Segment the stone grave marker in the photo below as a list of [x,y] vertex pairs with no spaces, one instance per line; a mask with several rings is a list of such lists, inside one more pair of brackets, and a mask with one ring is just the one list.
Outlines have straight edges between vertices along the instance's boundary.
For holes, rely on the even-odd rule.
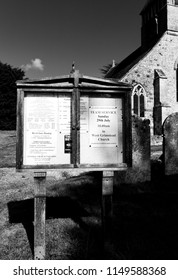
[[173,113],[167,117],[163,124],[163,149],[164,167],[165,175],[173,175],[178,174],[178,113]]

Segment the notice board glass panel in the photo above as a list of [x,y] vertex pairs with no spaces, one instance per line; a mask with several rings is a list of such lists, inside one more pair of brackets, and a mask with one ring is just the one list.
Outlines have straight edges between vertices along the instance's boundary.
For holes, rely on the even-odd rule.
[[80,132],[80,164],[118,164],[123,162],[123,136],[122,113],[122,98],[105,97],[101,97],[81,96],[80,103],[80,125],[81,123]]
[[24,131],[23,164],[26,165],[46,165],[69,164],[71,163],[71,96],[66,94],[59,95],[50,93],[50,95],[38,93],[26,93],[24,99]]

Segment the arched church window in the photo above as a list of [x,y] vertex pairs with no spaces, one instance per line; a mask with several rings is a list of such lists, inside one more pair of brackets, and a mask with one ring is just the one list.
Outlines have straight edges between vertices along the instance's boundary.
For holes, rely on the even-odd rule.
[[140,97],[140,117],[144,117],[144,112],[145,108],[144,104],[145,102],[145,98],[143,94],[141,94]]
[[138,97],[137,93],[134,93],[133,98],[133,108],[134,114],[138,115]]
[[133,113],[140,117],[145,117],[145,90],[142,85],[138,84],[133,88],[132,95]]

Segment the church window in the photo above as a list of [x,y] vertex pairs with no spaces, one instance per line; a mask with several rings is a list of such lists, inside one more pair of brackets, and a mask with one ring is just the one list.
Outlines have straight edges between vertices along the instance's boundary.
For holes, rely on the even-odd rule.
[[145,91],[142,85],[138,84],[135,86],[134,86],[132,94],[133,106],[133,113],[138,116],[141,117],[145,117]]
[[133,108],[134,114],[138,115],[138,97],[137,93],[134,93],[133,98]]
[[140,96],[140,117],[144,117],[144,96],[142,93]]
[[175,0],[175,5],[178,5],[178,0]]

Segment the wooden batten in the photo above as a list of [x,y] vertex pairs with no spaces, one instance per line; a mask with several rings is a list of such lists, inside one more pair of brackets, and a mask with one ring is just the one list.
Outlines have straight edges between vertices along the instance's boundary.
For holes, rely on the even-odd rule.
[[18,99],[17,106],[17,126],[16,130],[17,135],[16,140],[16,167],[17,169],[21,169],[23,162],[23,144],[24,134],[23,136],[24,130],[24,126],[23,122],[24,116],[24,94],[23,90],[19,89],[17,91],[17,101]]

